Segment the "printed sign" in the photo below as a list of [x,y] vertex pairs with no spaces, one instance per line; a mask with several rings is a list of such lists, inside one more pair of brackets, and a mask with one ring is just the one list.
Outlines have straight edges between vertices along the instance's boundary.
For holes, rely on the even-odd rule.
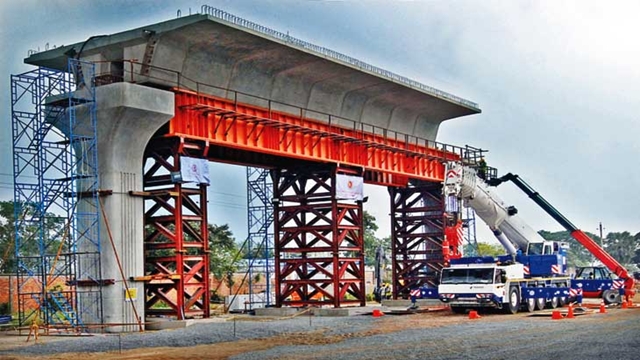
[[363,201],[363,178],[361,177],[345,175],[341,174],[336,174],[336,199],[355,200]]
[[187,157],[182,156],[180,160],[180,165],[182,181],[186,183],[191,182],[210,185],[208,161],[207,159],[203,159]]
[[137,300],[137,289],[135,288],[130,288],[128,289],[129,290],[125,289],[125,301],[127,301],[129,302]]

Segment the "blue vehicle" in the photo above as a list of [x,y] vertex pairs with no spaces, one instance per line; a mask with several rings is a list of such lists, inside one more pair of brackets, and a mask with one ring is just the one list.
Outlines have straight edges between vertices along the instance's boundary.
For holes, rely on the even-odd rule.
[[576,269],[576,273],[574,277],[571,281],[571,289],[581,289],[583,298],[602,298],[605,304],[620,303],[624,294],[624,280],[619,278],[605,267],[601,266],[589,266],[585,267],[580,267]]

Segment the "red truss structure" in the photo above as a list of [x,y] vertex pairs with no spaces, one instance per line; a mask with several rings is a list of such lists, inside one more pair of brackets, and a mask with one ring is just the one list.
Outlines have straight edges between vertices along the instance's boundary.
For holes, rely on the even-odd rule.
[[444,210],[444,203],[442,193],[442,184],[423,182],[406,188],[389,187],[391,206],[392,236],[393,298],[408,297],[410,290],[425,284],[436,288],[439,282],[438,275],[444,264],[442,245],[444,238],[443,218]]
[[144,248],[146,311],[147,315],[173,316],[178,319],[184,319],[190,317],[210,317],[209,295],[209,269],[206,185],[182,184],[177,176],[180,172],[180,156],[202,157],[207,147],[175,138],[155,138],[150,141],[145,155],[144,170],[145,225]]
[[281,169],[273,171],[274,197],[276,296],[276,306],[293,306],[332,305],[336,307],[347,304],[365,305],[364,259],[363,248],[363,218],[362,203],[336,199],[336,175],[339,170],[330,166],[311,168]]

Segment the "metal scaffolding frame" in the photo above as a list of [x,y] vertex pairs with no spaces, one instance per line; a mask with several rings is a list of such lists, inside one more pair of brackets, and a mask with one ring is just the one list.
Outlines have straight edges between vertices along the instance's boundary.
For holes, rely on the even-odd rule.
[[173,138],[155,137],[148,143],[144,158],[144,172],[143,185],[145,191],[141,194],[144,198],[144,247],[145,315],[150,316],[170,316],[180,320],[193,317],[210,317],[209,253],[207,219],[207,184],[182,183],[180,176],[181,170],[181,157],[186,156],[203,158],[205,150],[197,143],[186,144],[181,139]]
[[[248,235],[248,250],[249,300],[249,310],[253,309],[255,304],[262,304],[257,307],[267,307],[272,305],[271,292],[271,277],[274,272],[273,265],[273,183],[268,169],[254,167],[246,167],[247,181]],[[264,285],[259,285],[263,282],[256,279],[257,275],[264,277]],[[256,293],[263,293],[262,297]]]
[[476,235],[476,224],[475,211],[469,207],[465,207],[463,214],[463,227],[465,230],[465,245],[463,253],[464,257],[474,256],[478,256],[478,245]]
[[363,219],[362,202],[345,201],[336,199],[336,166],[322,166],[274,170],[274,207],[276,290],[276,306],[300,306],[331,305],[338,307],[348,304],[365,306]]
[[100,258],[99,189],[96,129],[95,64],[69,59],[67,72],[41,68],[11,77],[12,144],[13,148],[15,238],[15,254],[17,262],[18,308],[19,326],[35,323],[46,326],[84,328],[89,325],[103,324],[101,263]]
[[444,265],[442,246],[444,238],[444,226],[443,222],[444,204],[442,193],[442,184],[422,182],[405,188],[393,187],[388,187],[391,205],[392,237],[391,248],[392,252],[393,284],[393,299],[408,297],[411,290],[425,285],[429,287],[437,287],[439,274]]

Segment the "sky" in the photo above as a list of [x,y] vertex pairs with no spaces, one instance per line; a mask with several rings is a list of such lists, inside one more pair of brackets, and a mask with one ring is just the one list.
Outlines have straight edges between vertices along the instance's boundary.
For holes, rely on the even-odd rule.
[[[640,1],[556,1],[490,0],[416,1],[210,0],[207,4],[306,41],[329,48],[478,103],[483,113],[444,122],[440,129],[437,141],[462,146],[469,145],[489,150],[486,160],[501,173],[517,173],[579,228],[595,233],[601,221],[605,233],[625,231],[640,233],[640,210],[635,206],[640,197],[639,135],[640,93],[640,43],[637,38],[640,33]],[[11,164],[11,137],[9,76],[33,69],[22,63],[29,50],[81,42],[93,35],[108,34],[175,18],[178,9],[185,15],[199,11],[203,1],[152,1],[0,0],[0,127],[0,163]],[[212,185],[209,191],[209,223],[229,224],[238,241],[246,238],[246,175],[244,167],[212,164]],[[535,230],[560,231],[561,227],[512,185],[503,185],[498,189],[502,198],[519,209],[519,215]],[[370,200],[364,207],[377,218],[379,238],[390,235],[389,202],[386,188],[368,186],[364,189]],[[0,167],[0,200],[12,199],[12,178],[10,165]],[[478,241],[493,242],[492,236],[485,225],[478,222]]]

